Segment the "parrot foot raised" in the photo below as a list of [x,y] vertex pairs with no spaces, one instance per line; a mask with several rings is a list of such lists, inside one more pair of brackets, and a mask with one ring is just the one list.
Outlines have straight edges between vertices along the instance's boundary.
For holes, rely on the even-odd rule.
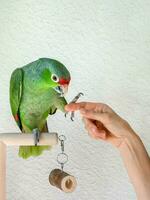
[[[74,112],[72,110],[71,114],[71,118],[70,116],[71,121],[74,121]],[[65,115],[66,118],[68,113],[68,112],[66,112]]]
[[[78,92],[78,96],[77,94],[70,103],[76,103],[79,98],[84,95],[84,94],[80,92],[79,94]],[[73,112],[72,110],[70,119],[73,121],[74,121],[74,116],[75,118],[74,110]],[[67,117],[68,112],[65,112],[65,117]]]
[[40,132],[38,128],[33,129],[32,131],[34,138],[34,143],[36,147],[38,142],[39,142],[40,136]]

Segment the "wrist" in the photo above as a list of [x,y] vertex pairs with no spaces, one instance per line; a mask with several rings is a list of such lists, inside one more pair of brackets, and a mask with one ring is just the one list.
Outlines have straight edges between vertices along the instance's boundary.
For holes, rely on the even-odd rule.
[[120,153],[126,168],[131,181],[134,187],[137,194],[138,199],[149,199],[150,193],[150,189],[149,191],[150,185],[150,159],[142,142],[139,136],[134,132],[130,131],[124,138],[121,144],[118,149],[119,149]]
[[127,121],[123,120],[122,119],[122,123],[121,127],[122,129],[120,133],[120,137],[117,138],[120,140],[118,147],[117,145],[119,151],[121,151],[119,152],[123,151],[124,148],[127,148],[128,145],[128,147],[131,146],[135,146],[133,145],[137,143],[134,141],[140,140],[139,136],[136,134]]
[[118,150],[121,152],[119,153],[123,153],[123,152],[127,150],[125,149],[137,148],[138,143],[141,143],[141,140],[139,136],[131,129],[131,130],[126,131],[126,134],[122,136],[121,140],[122,140],[118,148]]

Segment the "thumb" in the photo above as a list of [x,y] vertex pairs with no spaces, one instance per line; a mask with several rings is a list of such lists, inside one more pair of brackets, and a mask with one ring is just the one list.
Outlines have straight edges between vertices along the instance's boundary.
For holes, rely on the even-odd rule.
[[85,117],[91,119],[99,121],[104,124],[108,123],[108,118],[109,120],[108,113],[97,112],[89,110],[81,109],[80,108],[80,113]]

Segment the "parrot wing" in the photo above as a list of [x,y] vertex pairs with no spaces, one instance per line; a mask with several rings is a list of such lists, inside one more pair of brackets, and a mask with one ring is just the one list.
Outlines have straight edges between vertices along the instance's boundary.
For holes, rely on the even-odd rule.
[[65,107],[66,104],[67,106],[67,102],[65,98],[64,97],[60,97],[56,99],[55,103],[55,107],[63,112],[66,112],[64,107]]
[[57,109],[54,105],[50,107],[50,109],[49,114],[52,115],[56,113]]
[[19,112],[19,108],[21,101],[22,94],[23,76],[23,70],[19,68],[16,68],[18,69],[14,70],[11,76],[10,83],[10,102],[12,113],[16,122],[22,132],[22,126]]

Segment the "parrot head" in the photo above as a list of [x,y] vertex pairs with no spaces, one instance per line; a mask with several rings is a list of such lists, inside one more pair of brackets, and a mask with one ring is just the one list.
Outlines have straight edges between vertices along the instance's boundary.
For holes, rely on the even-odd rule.
[[[54,89],[54,90],[62,96],[63,96],[67,93],[69,84],[71,79],[70,74],[66,67],[61,63],[59,61],[47,58],[41,58],[42,64],[44,67],[42,71],[42,76],[47,86]],[[44,61],[44,65],[43,63]]]

